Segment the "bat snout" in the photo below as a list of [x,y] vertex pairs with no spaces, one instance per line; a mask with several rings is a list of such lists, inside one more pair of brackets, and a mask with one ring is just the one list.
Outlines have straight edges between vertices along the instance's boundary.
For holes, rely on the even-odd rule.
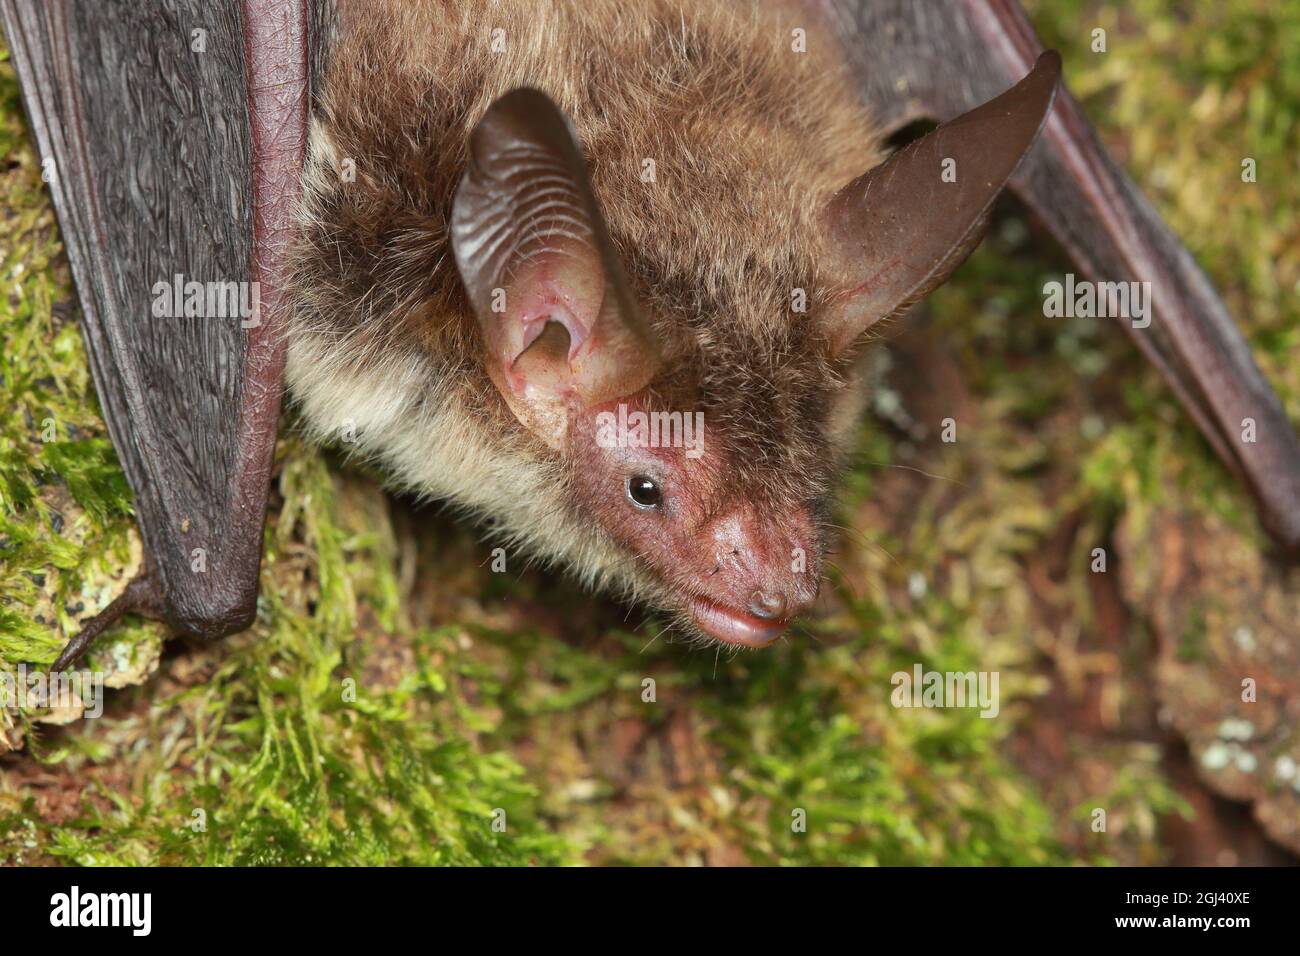
[[819,582],[819,550],[811,545],[810,522],[798,518],[783,526],[744,520],[744,516],[734,516],[715,525],[710,538],[715,547],[712,567],[695,582],[698,595],[689,604],[693,623],[707,635],[724,643],[749,647],[764,647],[778,639],[794,618],[805,612],[816,598]]

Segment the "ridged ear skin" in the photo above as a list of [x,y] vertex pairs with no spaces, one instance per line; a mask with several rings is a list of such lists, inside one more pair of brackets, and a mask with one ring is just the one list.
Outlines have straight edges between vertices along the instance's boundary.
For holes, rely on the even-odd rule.
[[519,421],[554,447],[562,443],[574,407],[589,407],[639,391],[649,383],[658,366],[657,354],[641,321],[588,178],[585,160],[563,113],[544,93],[520,88],[493,102],[471,135],[469,163],[454,198],[451,235],[454,255],[482,333],[488,372]]

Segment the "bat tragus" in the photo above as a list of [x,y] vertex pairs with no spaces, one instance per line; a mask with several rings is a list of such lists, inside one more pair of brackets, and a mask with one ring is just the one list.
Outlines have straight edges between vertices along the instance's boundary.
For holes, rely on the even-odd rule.
[[[149,614],[184,634],[215,639],[252,622],[274,440],[284,386],[318,437],[354,427],[359,453],[381,462],[394,483],[487,518],[519,548],[570,567],[584,580],[662,609],[691,637],[750,647],[769,645],[817,594],[836,470],[863,399],[861,361],[868,330],[943,283],[979,241],[994,198],[1009,184],[1093,279],[1150,282],[1153,321],[1131,331],[1219,455],[1255,497],[1264,527],[1287,554],[1300,547],[1300,443],[1208,280],[1102,148],[1014,0],[823,0],[819,2],[432,0],[120,0],[0,0],[7,38],[40,154],[55,165],[50,187],[80,300],[97,392],[133,492],[146,555],[145,571],[72,639],[53,667],[66,668],[122,613]],[[255,283],[256,312],[223,317],[165,307],[170,284]],[[675,415],[705,427],[690,448],[612,437],[608,426]],[[890,155],[886,138],[918,118],[942,125]],[[190,570],[193,549],[208,553],[206,574]],[[1255,443],[1238,440],[1245,418],[1258,423]]]

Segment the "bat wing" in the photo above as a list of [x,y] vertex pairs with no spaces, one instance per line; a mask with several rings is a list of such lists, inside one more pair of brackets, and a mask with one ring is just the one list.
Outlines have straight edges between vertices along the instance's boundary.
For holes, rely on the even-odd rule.
[[308,100],[307,3],[260,0],[213,4],[189,0],[132,0],[86,3],[69,0],[0,0],[6,36],[50,189],[79,298],[94,380],[109,430],[132,490],[145,550],[145,570],[108,609],[84,625],[53,666],[66,667],[117,617],[131,610],[161,618],[182,633],[213,638],[248,625],[255,607],[264,518],[284,367],[281,290],[290,217],[305,142]]
[[[1151,323],[1144,328],[1124,323],[1145,355],[1156,365],[1220,458],[1246,485],[1257,502],[1263,526],[1286,553],[1300,553],[1300,441],[1212,284],[1136,187],[1106,153],[1075,99],[1062,87],[1038,140],[1009,183],[1089,276],[1097,282],[1150,281]],[[994,97],[1027,73],[1044,48],[1016,0],[819,0],[810,4],[842,40],[864,96],[887,132],[919,119],[948,120]],[[1241,441],[1244,420],[1255,421],[1256,441]]]

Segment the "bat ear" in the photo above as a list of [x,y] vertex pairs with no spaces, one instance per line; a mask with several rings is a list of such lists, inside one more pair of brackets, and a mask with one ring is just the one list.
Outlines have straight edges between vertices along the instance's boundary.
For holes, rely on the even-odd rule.
[[982,239],[991,205],[1039,133],[1058,87],[1061,63],[1056,51],[1043,52],[1032,71],[1012,89],[939,127],[895,153],[887,161],[849,183],[831,198],[822,214],[829,253],[826,273],[846,290],[834,299],[822,322],[835,353],[847,348],[871,325],[910,306],[948,278]]
[[483,336],[487,371],[519,421],[556,448],[562,443],[572,410],[632,394],[648,385],[658,366],[657,352],[637,310],[588,178],[585,161],[565,116],[547,96],[534,89],[518,89],[493,102],[471,135],[469,163],[454,198],[451,225],[452,244],[458,267]]

